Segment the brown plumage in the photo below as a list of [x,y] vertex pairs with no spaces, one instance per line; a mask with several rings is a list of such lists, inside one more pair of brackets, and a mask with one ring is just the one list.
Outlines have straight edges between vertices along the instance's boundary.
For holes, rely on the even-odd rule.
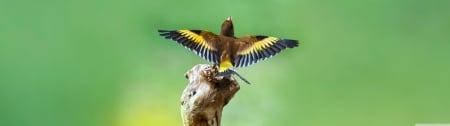
[[232,74],[235,74],[247,83],[249,82],[232,69],[235,67],[245,67],[271,57],[277,54],[282,50],[289,48],[293,48],[298,46],[298,40],[284,39],[274,37],[259,35],[249,35],[238,38],[234,37],[234,30],[231,17],[230,15],[222,24],[221,31],[219,35],[213,33],[205,30],[158,30],[161,36],[163,36],[168,39],[171,39],[181,44],[188,49],[194,52],[206,60],[219,66],[219,71],[218,76],[228,76]]

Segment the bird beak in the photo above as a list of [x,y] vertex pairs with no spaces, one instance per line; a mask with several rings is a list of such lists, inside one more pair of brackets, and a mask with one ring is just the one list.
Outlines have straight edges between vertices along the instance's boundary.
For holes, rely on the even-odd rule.
[[228,16],[226,20],[228,21],[232,21],[232,16],[229,16],[229,18]]

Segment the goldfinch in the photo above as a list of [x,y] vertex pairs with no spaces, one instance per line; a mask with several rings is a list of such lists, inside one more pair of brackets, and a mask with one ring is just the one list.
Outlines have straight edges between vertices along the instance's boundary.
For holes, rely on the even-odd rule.
[[177,42],[206,60],[212,63],[216,66],[218,66],[218,72],[217,76],[230,76],[234,74],[250,85],[248,81],[236,72],[234,70],[235,67],[245,67],[271,57],[277,54],[284,49],[298,47],[299,42],[296,40],[260,35],[249,35],[238,38],[234,36],[234,30],[231,15],[222,23],[220,35],[218,35],[206,30],[158,30],[161,36],[165,37],[167,39],[171,39]]

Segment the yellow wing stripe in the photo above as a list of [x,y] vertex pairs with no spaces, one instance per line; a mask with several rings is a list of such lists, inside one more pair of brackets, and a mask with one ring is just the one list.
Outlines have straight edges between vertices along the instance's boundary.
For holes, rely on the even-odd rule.
[[219,72],[223,72],[229,69],[233,68],[233,66],[230,60],[225,60],[221,62],[220,61],[219,68]]
[[275,37],[268,37],[264,39],[256,42],[248,48],[241,52],[240,54],[244,55],[249,54],[255,53],[255,52],[263,50],[270,47],[271,46],[276,43],[279,39]]
[[167,30],[158,30],[161,36],[166,37],[164,38],[173,40],[182,45],[186,48],[192,51],[204,59],[210,62],[217,64],[219,63],[219,59],[218,52],[214,45],[217,35],[211,32],[200,30],[177,30],[173,31]]
[[187,37],[190,40],[194,42],[199,44],[199,45],[204,47],[209,50],[215,50],[215,49],[207,44],[205,40],[202,36],[195,33],[189,30],[179,30],[176,32],[178,32],[183,36]]
[[235,57],[234,62],[234,67],[245,67],[249,65],[253,64],[271,57],[277,54],[283,50],[289,48],[293,48],[298,46],[298,41],[296,40],[286,39],[282,39],[274,37],[266,36],[248,36],[240,39],[244,44],[248,44],[245,47],[241,48],[237,56]]

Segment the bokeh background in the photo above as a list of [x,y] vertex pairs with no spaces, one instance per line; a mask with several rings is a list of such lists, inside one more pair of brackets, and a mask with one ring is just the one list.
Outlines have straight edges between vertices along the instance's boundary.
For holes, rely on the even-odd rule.
[[182,124],[180,113],[180,95],[187,83],[184,73],[194,65],[207,62],[175,43],[158,36],[157,29],[206,29],[217,33],[223,20],[228,16],[233,16],[237,36],[252,34],[269,35],[286,38],[297,39],[301,42],[300,47],[285,51],[274,57],[246,68],[237,70],[253,83],[249,86],[241,82],[241,90],[224,110],[222,122],[223,126],[278,126],[283,125],[312,126],[412,126],[416,123],[450,123],[450,0],[371,0],[367,1],[351,0],[334,1],[328,0],[251,0],[247,1],[235,0],[219,1],[199,0],[65,0],[0,0],[0,126],[174,126]]

